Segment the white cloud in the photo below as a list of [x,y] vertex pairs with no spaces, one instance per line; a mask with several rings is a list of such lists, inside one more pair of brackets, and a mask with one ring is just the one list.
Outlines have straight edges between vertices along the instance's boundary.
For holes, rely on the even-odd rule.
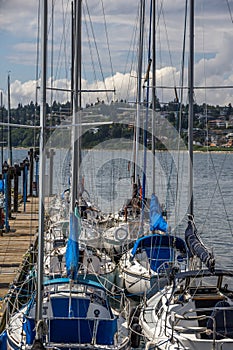
[[[83,106],[87,104],[95,103],[98,99],[111,102],[113,99],[124,100],[135,102],[137,89],[136,72],[132,71],[131,73],[124,73],[118,72],[111,76],[106,77],[104,81],[99,81],[90,83],[86,80],[82,79],[82,90],[110,90],[115,89],[116,93],[110,92],[83,92],[82,96]],[[156,70],[157,86],[157,95],[162,103],[174,100],[175,97],[174,86],[180,86],[180,72],[174,67],[164,67]],[[196,77],[197,82],[196,86],[208,87],[213,86],[233,85],[233,73],[224,79],[222,73],[217,71],[213,75],[215,64],[218,68],[218,58],[216,55],[216,63],[214,58],[205,61],[206,69],[206,77],[205,79],[201,67],[202,62],[198,62],[196,66]],[[27,104],[35,100],[36,92],[36,81],[32,80],[25,82],[21,82],[17,80],[11,83],[11,103],[12,107],[16,107],[18,103]],[[201,104],[204,102],[212,104],[226,105],[232,102],[232,98],[231,89],[202,89],[204,90],[197,89],[195,92],[196,103]],[[52,86],[61,89],[67,90],[67,92],[63,91],[56,91],[47,90],[47,98],[49,105],[52,99],[64,103],[70,100],[70,80],[64,79],[54,79],[53,81],[49,78],[47,84],[48,88]],[[183,103],[187,103],[187,90],[185,90]],[[6,93],[3,101],[7,101]],[[170,87],[170,89],[160,87]],[[187,69],[185,74],[187,77]],[[40,103],[40,97],[38,97],[39,101]]]
[[[32,101],[35,101],[36,87],[36,82],[35,80],[31,80],[23,83],[17,80],[13,81],[10,86],[11,98],[11,106],[12,108],[17,107],[18,103],[22,103],[23,105],[28,104]],[[5,93],[3,99],[4,97],[4,103],[6,106],[7,97],[6,93]]]
[[[83,86],[87,89],[92,89],[97,86],[101,88],[112,88],[112,73],[114,77],[114,84],[116,88],[116,98],[135,100],[136,81],[129,73],[137,68],[137,54],[135,46],[137,38],[133,41],[139,1],[131,0],[113,0],[103,1],[107,24],[113,73],[111,69],[103,22],[102,3],[98,0],[91,0],[87,2],[83,1],[84,7],[88,4],[103,71],[106,83],[100,82],[100,68],[95,50],[90,28],[89,29],[90,40],[92,44],[92,54],[89,50],[89,42],[86,33],[86,26],[83,27]],[[0,66],[1,73],[11,70],[14,77],[11,87],[12,91],[12,105],[19,102],[27,103],[35,99],[35,77],[37,25],[37,16],[38,0],[14,0],[0,0],[0,27],[5,39],[0,42],[1,59]],[[231,45],[232,41],[232,25],[227,3],[216,0],[207,0],[195,3],[195,49],[196,53],[195,76],[195,85],[201,86],[210,85],[232,85],[232,71],[233,66]],[[159,26],[157,30],[157,85],[180,85],[180,65],[182,54],[182,46],[184,17],[184,0],[167,0],[163,5],[161,13],[160,1],[158,11],[160,15]],[[66,87],[65,78],[69,80],[70,60],[70,0],[65,1],[57,0],[55,9],[54,54],[54,65],[52,74],[50,65],[51,49],[49,44],[49,62],[48,75],[53,74],[56,83]],[[195,92],[197,103],[201,103],[205,97],[212,103],[225,104],[231,102],[231,96],[230,91],[223,89],[203,92],[199,90]],[[165,90],[158,90],[158,95],[162,100],[174,98],[174,91]],[[85,102],[97,99],[97,95],[106,100],[106,94],[83,94]],[[49,1],[49,41],[51,41],[51,5]],[[89,18],[85,7],[83,14],[89,26]],[[60,98],[62,94],[53,92],[54,97]],[[90,74],[94,65],[96,76]],[[146,66],[147,57],[145,58],[144,71]],[[66,23],[62,26],[62,17]],[[145,38],[145,47],[149,46]],[[67,100],[67,92],[63,98]],[[187,73],[187,58],[185,64]],[[113,99],[110,93],[108,99]],[[148,19],[145,24],[148,28]],[[98,79],[98,84],[93,82]]]

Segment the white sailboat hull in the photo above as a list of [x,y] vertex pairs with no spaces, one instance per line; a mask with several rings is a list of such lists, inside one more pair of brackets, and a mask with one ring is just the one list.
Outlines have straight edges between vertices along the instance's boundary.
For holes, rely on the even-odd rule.
[[[193,283],[184,293],[181,287],[174,291],[173,286],[166,287],[148,300],[139,320],[147,345],[147,349],[153,346],[160,350],[174,350],[178,349],[183,350],[223,350],[233,350],[233,305],[232,298],[227,297],[232,294],[227,289],[224,295],[224,289],[215,287],[211,285],[202,285],[198,283],[196,287]],[[216,286],[220,285],[219,282]]]

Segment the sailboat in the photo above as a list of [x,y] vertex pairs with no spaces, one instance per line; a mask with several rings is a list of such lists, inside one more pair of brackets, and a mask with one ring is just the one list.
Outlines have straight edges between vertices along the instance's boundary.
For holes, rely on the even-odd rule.
[[[99,248],[100,242],[100,232],[98,231],[86,221],[82,219],[77,210],[76,219],[78,222],[76,229],[78,230],[77,240],[79,241],[79,273],[89,279],[101,282],[107,289],[111,290],[114,286],[116,270],[116,264],[110,256]],[[70,229],[70,224],[68,218],[51,223],[45,235],[45,247],[44,270],[45,275],[48,279],[66,276],[66,256],[67,244],[69,239]]]
[[[44,240],[45,236],[44,209],[44,187],[43,176],[40,176],[39,197],[40,201],[39,214],[38,259],[35,277],[37,284],[35,289],[27,302],[20,309],[16,309],[9,317],[6,329],[1,338],[2,349],[52,349],[113,349],[125,350],[130,349],[130,332],[128,328],[127,316],[129,312],[129,304],[123,293],[118,294],[117,298],[106,289],[103,284],[89,279],[87,275],[78,273],[81,263],[79,255],[79,222],[75,208],[75,200],[71,197],[69,236],[66,247],[66,277],[60,276],[53,278],[44,278]],[[44,141],[46,94],[46,64],[47,42],[47,0],[43,0],[41,5],[42,31],[43,48],[42,53],[42,71],[43,75],[41,86],[42,99],[41,114],[40,157],[40,174],[44,174]],[[72,191],[77,190],[74,186],[75,179],[72,183]],[[76,8],[80,8],[81,0]]]
[[[68,237],[69,229],[69,211],[70,193],[70,189],[68,189],[65,194],[65,196],[63,192],[61,196],[56,196],[50,201],[48,209],[47,209],[49,217],[49,231],[47,235],[47,242],[54,242],[54,240],[61,240],[65,241]],[[89,245],[93,247],[100,247],[101,241],[100,231],[97,229],[98,227],[99,220],[94,223],[89,219],[83,209],[83,208],[78,207],[82,221],[80,236],[80,241]],[[88,209],[88,215],[92,215],[91,209]],[[47,249],[51,250],[51,246]],[[97,210],[95,207],[95,213]]]
[[136,240],[149,230],[149,224],[145,223],[142,232],[141,227],[140,215],[141,209],[139,206],[136,208],[131,208],[127,203],[123,209],[124,215],[120,214],[115,221],[115,223],[113,226],[102,232],[102,237],[103,245],[106,251],[113,255],[116,262],[118,262],[122,255],[131,248],[134,244]]
[[142,200],[140,192],[141,188],[140,184],[135,183],[134,178],[131,184],[133,188],[132,194],[132,198],[126,200],[122,208],[113,216],[114,220],[114,224],[112,227],[108,228],[102,232],[102,240],[104,248],[109,254],[113,255],[116,262],[118,262],[122,255],[132,247],[136,240],[149,230],[149,226],[146,222],[142,228],[141,221],[141,204]]
[[73,231],[76,232],[75,240],[79,242],[78,249],[79,258],[78,261],[78,273],[84,277],[91,280],[97,281],[103,284],[107,289],[111,290],[114,286],[116,270],[116,265],[112,258],[98,248],[91,244],[93,239],[98,239],[99,233],[97,232],[95,237],[95,230],[90,229],[90,237],[88,243],[87,233],[85,233],[85,239],[83,232],[83,221],[77,211],[76,214],[72,216],[71,222],[76,224],[70,225],[65,234],[59,229],[54,231],[54,227],[50,227],[49,231],[47,232],[45,240],[46,244],[44,264],[44,271],[46,278],[50,279],[52,278],[65,277],[67,274],[66,265],[68,256],[69,259],[69,252],[67,252],[67,245],[69,244],[70,236],[74,235]]
[[193,92],[194,45],[194,0],[190,0],[190,25],[189,94],[189,142],[190,164],[190,202],[187,228],[185,232],[185,239],[190,252],[190,263],[189,270],[185,272],[179,272],[171,277],[171,283],[150,297],[143,306],[139,317],[139,321],[146,344],[146,349],[154,348],[162,350],[188,349],[192,350],[201,349],[205,350],[220,349],[233,349],[233,298],[232,279],[233,275],[232,271],[215,268],[215,259],[212,253],[205,245],[198,234],[194,220],[193,211],[193,178],[192,174],[193,158],[192,146]]
[[188,250],[186,244],[183,239],[172,235],[168,231],[168,225],[162,215],[162,211],[157,198],[154,193],[152,195],[150,205],[150,225],[151,235],[145,235],[137,239],[132,249],[125,253],[120,260],[118,268],[122,287],[131,295],[136,296],[151,295],[169,283],[170,275],[175,268],[179,271],[184,271],[187,269],[188,259]]

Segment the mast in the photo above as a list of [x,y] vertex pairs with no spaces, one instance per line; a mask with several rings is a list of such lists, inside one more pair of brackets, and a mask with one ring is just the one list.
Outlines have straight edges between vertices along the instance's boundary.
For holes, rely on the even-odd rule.
[[8,72],[8,165],[11,166],[12,164],[12,151],[11,134],[11,128],[10,123],[11,125],[10,107],[11,109],[10,102],[10,72]]
[[141,0],[140,5],[140,29],[139,42],[138,63],[138,68],[137,87],[137,91],[136,112],[136,122],[135,143],[135,157],[134,164],[133,183],[135,184],[137,180],[136,167],[138,163],[139,143],[140,118],[141,102],[142,79],[142,70],[143,52],[144,32],[145,10],[145,0]]
[[37,289],[36,319],[37,324],[36,331],[36,336],[35,340],[41,340],[43,331],[39,326],[42,319],[43,277],[44,251],[44,187],[45,189],[43,174],[45,174],[45,130],[46,108],[46,89],[47,67],[47,7],[47,0],[43,0],[41,8],[41,33],[42,45],[41,68],[41,89],[40,87],[41,95],[40,118],[40,149],[39,154],[40,158],[39,167],[39,219],[38,242],[38,266]]
[[75,87],[77,92],[77,100],[78,108],[76,109],[80,110],[81,108],[81,72],[82,52],[82,46],[81,42],[82,32],[82,27],[81,23],[82,19],[82,0],[78,0],[78,7],[77,26],[78,26],[77,31],[77,39],[76,37],[77,43],[76,42],[77,47],[77,51],[76,55],[77,61],[77,73],[76,71],[77,76],[77,80],[76,82],[77,86]]
[[73,103],[74,97],[73,99],[74,83],[74,32],[75,24],[74,15],[75,11],[74,7],[74,3],[72,0],[71,5],[71,111],[73,111]]
[[149,110],[149,103],[150,91],[149,87],[150,83],[150,70],[152,61],[151,56],[151,48],[152,16],[152,0],[151,0],[150,5],[149,27],[149,32],[148,53],[148,64],[147,71],[145,79],[145,83],[144,87],[146,92],[145,95],[146,110],[145,114],[144,129],[144,140],[143,145],[144,143],[143,162],[143,172],[142,193],[142,215],[141,219],[143,223],[144,217],[144,211],[145,203],[146,195],[145,197],[146,191],[146,180],[147,158],[147,139],[148,131],[147,133],[148,128]]
[[152,112],[152,163],[152,193],[155,193],[155,126],[156,96],[156,19],[156,10],[155,5],[156,7],[156,2],[157,1],[153,0],[152,7]]
[[81,160],[80,155],[81,150],[80,147],[80,138],[81,134],[80,127],[80,114],[79,112],[81,108],[81,18],[82,0],[75,0],[74,6],[75,14],[74,27],[75,25],[74,44],[74,58],[73,81],[74,86],[73,99],[73,125],[71,139],[72,157],[71,174],[72,172],[71,180],[72,178],[71,189],[71,212],[74,212],[75,202],[79,197],[79,168]]
[[193,100],[194,78],[194,0],[190,0],[190,37],[189,44],[190,42],[189,53],[189,66],[188,73],[189,71],[188,81],[189,103],[189,116],[188,121],[189,123],[188,134],[189,160],[189,207],[188,214],[192,216],[193,216],[194,212],[193,203]]

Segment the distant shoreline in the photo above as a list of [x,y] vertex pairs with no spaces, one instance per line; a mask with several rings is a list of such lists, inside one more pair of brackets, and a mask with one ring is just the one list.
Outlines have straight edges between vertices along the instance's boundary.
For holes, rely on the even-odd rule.
[[[215,153],[233,153],[233,148],[228,149],[226,148],[222,149],[224,148],[219,149],[214,147],[203,149],[205,148],[200,147],[200,149],[195,149],[194,148],[193,153],[208,153],[206,152]],[[32,147],[22,147],[18,146],[20,147],[13,147],[13,150],[17,150],[28,151],[32,148],[35,149]],[[94,148],[83,148],[84,152],[86,150],[91,150],[100,151],[104,150],[101,147],[99,148],[95,146]],[[121,148],[116,148],[115,150],[123,151],[125,149]],[[168,151],[164,149],[163,149],[161,149],[156,151],[165,152]],[[58,150],[63,149],[68,150],[67,148],[57,148]],[[188,149],[186,150],[180,150],[180,152],[188,151]],[[4,151],[7,151],[7,148],[4,147]],[[129,151],[129,148],[125,148],[126,151]],[[177,150],[169,150],[170,151],[179,151]],[[56,149],[55,147],[51,147],[54,149]],[[113,149],[108,149],[112,151]]]

